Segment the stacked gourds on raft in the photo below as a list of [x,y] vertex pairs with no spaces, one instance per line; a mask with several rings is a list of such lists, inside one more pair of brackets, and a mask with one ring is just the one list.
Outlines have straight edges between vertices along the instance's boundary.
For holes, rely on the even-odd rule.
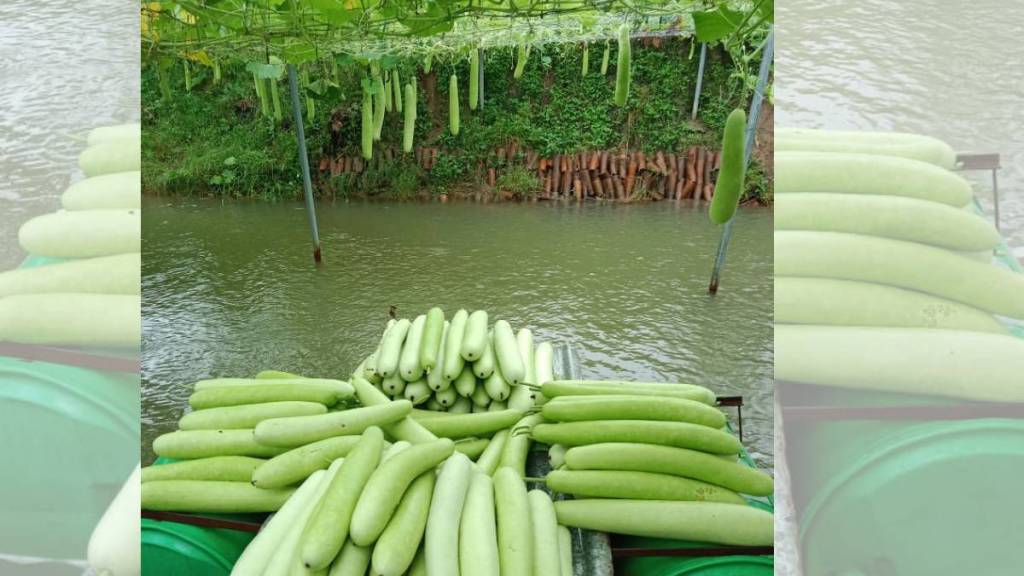
[[[293,574],[374,574],[489,575],[573,574],[570,526],[630,534],[734,544],[767,545],[772,540],[772,515],[747,505],[738,494],[771,494],[772,478],[735,462],[741,444],[724,429],[725,421],[710,390],[691,385],[550,380],[539,386],[524,366],[521,378],[514,367],[524,364],[518,341],[497,322],[496,370],[507,369],[517,381],[507,393],[522,401],[524,408],[458,412],[415,409],[403,390],[393,395],[364,378],[367,363],[387,372],[397,356],[398,371],[414,322],[397,320],[386,330],[383,342],[347,382],[266,371],[253,378],[221,378],[197,382],[178,430],[161,436],[152,444],[155,454],[180,461],[143,469],[142,505],[144,509],[207,513],[277,512],[236,562],[235,576]],[[457,312],[445,333],[442,312],[440,337],[423,335],[409,350],[437,349],[426,378],[446,366],[445,345],[463,322]],[[551,443],[556,469],[543,480],[526,478],[526,463],[533,442]],[[528,482],[545,482],[550,490],[587,498],[554,502],[543,489],[528,490]],[[480,349],[470,351],[473,366],[485,356],[489,337]],[[485,321],[461,335],[488,334]],[[473,398],[459,393],[456,380],[446,382],[458,398]],[[488,387],[475,379],[474,391]]]
[[993,251],[1001,242],[997,230],[977,213],[970,184],[954,172],[955,154],[947,144],[929,137],[896,133],[842,132],[791,129],[776,131],[775,288],[775,373],[778,380],[987,401],[1024,401],[1024,387],[1019,386],[1024,369],[1024,340],[1011,336],[1009,326],[1024,319],[1024,276],[994,264]]
[[61,196],[62,210],[31,219],[19,229],[19,242],[24,250],[34,256],[61,260],[42,266],[20,268],[0,273],[0,341],[27,344],[138,348],[140,340],[140,143],[140,124],[96,128],[88,134],[88,145],[78,159],[86,178],[71,185]]
[[463,413],[511,409],[526,412],[540,396],[523,383],[541,384],[553,380],[553,346],[546,342],[535,345],[532,331],[526,327],[514,332],[508,321],[498,320],[489,328],[487,311],[479,310],[470,313],[460,308],[448,322],[442,309],[436,307],[412,320],[400,319],[389,321],[378,347],[355,371],[354,376],[362,376],[392,398],[404,398],[429,410]]

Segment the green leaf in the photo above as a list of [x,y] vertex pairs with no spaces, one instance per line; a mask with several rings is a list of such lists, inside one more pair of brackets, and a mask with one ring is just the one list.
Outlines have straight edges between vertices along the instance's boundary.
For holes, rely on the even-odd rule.
[[758,16],[765,19],[769,22],[774,22],[774,0],[762,0],[758,6],[757,9]]
[[298,42],[286,45],[282,50],[282,57],[285,62],[298,65],[307,62],[313,61],[317,59],[317,48],[314,44],[307,42]]
[[744,13],[730,9],[721,5],[717,10],[692,13],[698,41],[704,43],[711,43],[730,36],[738,27],[744,18]]
[[285,69],[284,65],[280,64],[268,64],[257,62],[250,62],[246,64],[246,70],[255,74],[257,78],[278,80],[283,76]]

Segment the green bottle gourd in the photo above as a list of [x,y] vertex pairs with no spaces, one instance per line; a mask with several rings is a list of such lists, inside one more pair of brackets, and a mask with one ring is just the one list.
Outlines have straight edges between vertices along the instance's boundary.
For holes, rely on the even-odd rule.
[[602,76],[605,76],[607,73],[610,57],[610,45],[606,40],[601,65],[600,72]]
[[723,224],[732,218],[736,210],[741,193],[743,189],[745,172],[744,161],[744,136],[746,125],[746,113],[741,109],[735,109],[727,119],[723,137],[721,165],[709,211],[709,217],[714,224]]
[[460,127],[459,111],[458,90],[458,83],[457,76],[454,72],[450,77],[449,86],[449,115],[450,131],[453,136],[458,136]]
[[470,57],[469,88],[469,105],[471,110],[476,110],[478,105],[479,89],[479,50],[473,49]]
[[618,44],[619,50],[618,54],[617,67],[616,88],[614,100],[617,106],[624,106],[628,96],[630,84],[630,73],[631,55],[630,38],[629,34],[630,30],[627,24],[620,25]]
[[417,115],[416,102],[417,96],[415,84],[411,82],[405,85],[405,101],[403,135],[403,151],[407,153],[411,152],[413,147],[415,124]]
[[372,101],[372,97],[369,91],[364,88],[362,97],[361,114],[361,141],[362,155],[364,159],[368,160],[372,158],[374,127],[374,123]]
[[589,70],[589,43],[584,43],[583,47],[581,75],[584,77],[588,74]]

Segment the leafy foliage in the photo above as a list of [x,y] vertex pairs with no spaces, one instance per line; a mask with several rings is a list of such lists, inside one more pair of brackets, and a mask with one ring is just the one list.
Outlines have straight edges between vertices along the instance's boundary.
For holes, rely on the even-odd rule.
[[[680,150],[697,143],[716,148],[725,119],[733,108],[745,105],[745,95],[729,54],[719,50],[710,50],[698,120],[689,121],[698,62],[688,40],[660,39],[660,47],[636,41],[633,51],[633,89],[625,108],[613,106],[614,59],[605,77],[592,65],[587,76],[580,78],[582,47],[571,44],[552,44],[535,47],[521,78],[514,80],[515,48],[488,50],[482,62],[485,73],[482,109],[470,112],[463,87],[462,129],[456,138],[447,133],[447,78],[454,68],[462,79],[468,76],[468,60],[433,64],[434,94],[428,95],[429,76],[423,76],[420,61],[393,59],[388,65],[399,70],[402,78],[415,81],[419,92],[415,145],[441,148],[437,163],[427,175],[409,159],[400,158],[379,170],[369,169],[360,176],[322,177],[317,183],[320,194],[410,196],[428,186],[436,193],[477,186],[482,179],[478,164],[494,165],[494,150],[513,141],[542,155],[606,149]],[[168,101],[160,100],[160,80],[153,68],[143,74],[144,143],[144,185],[148,191],[187,195],[218,195],[242,197],[297,197],[302,193],[290,113],[281,127],[260,114],[251,67],[224,64],[221,85],[197,81],[192,93],[184,95],[180,67],[165,75],[176,96]],[[360,98],[366,69],[349,65],[336,76],[329,72],[309,78],[322,92],[314,123],[306,128],[307,141],[314,163],[320,156],[358,156],[360,152]],[[394,113],[386,115],[381,140],[374,146],[375,153],[386,147],[401,148],[403,115]]]

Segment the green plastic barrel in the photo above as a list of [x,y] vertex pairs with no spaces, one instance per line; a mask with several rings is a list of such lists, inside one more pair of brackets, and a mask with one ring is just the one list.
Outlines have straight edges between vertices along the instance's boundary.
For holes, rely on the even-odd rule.
[[135,374],[107,373],[64,365],[0,357],[0,451],[4,456],[0,486],[0,554],[59,559],[84,559],[88,540],[94,527],[139,460],[139,378]]
[[[886,446],[893,434],[897,434],[916,423],[899,420],[853,420],[841,421],[806,419],[791,419],[786,421],[787,458],[792,481],[794,503],[798,512],[804,509],[807,504],[838,471],[846,468],[850,462]],[[805,406],[832,406],[850,408],[919,406],[923,405],[942,406],[961,404],[953,399],[799,384],[785,383],[782,387],[783,403]]]
[[228,576],[235,563],[245,548],[255,537],[254,533],[225,529],[206,528],[179,523],[142,519],[142,575],[147,576]]
[[840,574],[898,574],[902,576],[949,574],[998,575],[1018,572],[1024,541],[1020,500],[1024,475],[1024,421],[1007,419],[981,419],[973,420],[908,423],[877,436],[869,445],[857,450],[846,444],[832,447],[847,458],[844,465],[835,467],[803,509],[800,527],[805,572],[809,576]]

